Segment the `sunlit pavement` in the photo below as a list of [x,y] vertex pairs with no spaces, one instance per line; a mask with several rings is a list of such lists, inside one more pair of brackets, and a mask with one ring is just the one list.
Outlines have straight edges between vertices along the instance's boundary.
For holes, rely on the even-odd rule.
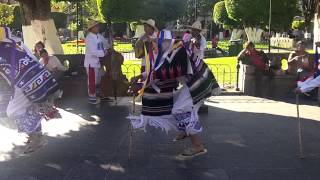
[[204,128],[202,138],[208,150],[208,154],[189,160],[177,160],[176,155],[191,145],[187,140],[175,144],[171,140],[175,134],[167,135],[159,130],[149,128],[146,133],[141,131],[134,133],[133,142],[132,159],[128,161],[128,123],[127,117],[131,105],[129,98],[119,98],[117,103],[105,103],[99,106],[88,105],[85,98],[76,97],[63,100],[59,106],[61,110],[62,118],[44,122],[44,128],[46,145],[38,151],[30,155],[22,155],[23,148],[26,137],[7,127],[0,125],[0,180],[112,180],[116,179],[153,180],[180,180],[206,180],[210,179],[219,180],[286,180],[317,180],[320,176],[320,115],[320,109],[311,102],[300,106],[300,113],[303,121],[304,133],[304,147],[306,158],[302,160],[297,157],[298,123],[296,116],[296,107],[294,99],[289,99],[287,103],[278,101],[242,96],[222,96],[210,98],[206,103],[210,111],[200,115]]

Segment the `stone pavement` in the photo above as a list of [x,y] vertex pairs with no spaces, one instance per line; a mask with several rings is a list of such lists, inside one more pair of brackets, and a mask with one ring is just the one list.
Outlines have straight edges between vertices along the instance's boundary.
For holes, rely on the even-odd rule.
[[174,134],[167,135],[159,130],[151,128],[147,129],[147,133],[141,132],[134,132],[133,158],[128,161],[128,122],[126,118],[129,112],[130,98],[120,98],[117,104],[113,103],[106,103],[99,106],[91,106],[86,103],[86,98],[76,97],[64,99],[60,104],[63,118],[50,121],[44,124],[47,144],[40,150],[28,156],[21,156],[21,150],[26,136],[19,135],[13,130],[0,125],[0,180],[131,180],[252,180],[317,180],[320,176],[320,115],[319,108],[308,102],[300,108],[304,129],[304,145],[307,157],[303,160],[297,158],[297,132],[296,107],[293,100],[283,102],[244,96],[222,96],[210,98],[206,103],[209,107],[209,111],[200,115],[204,128],[202,138],[208,150],[207,154],[190,160],[182,161],[174,157],[191,144],[187,140],[176,143],[171,142]]

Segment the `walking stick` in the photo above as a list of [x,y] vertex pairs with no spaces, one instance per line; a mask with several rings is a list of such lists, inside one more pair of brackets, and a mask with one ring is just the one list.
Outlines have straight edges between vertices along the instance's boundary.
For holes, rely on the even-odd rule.
[[299,94],[296,94],[296,103],[297,111],[298,127],[298,135],[299,151],[299,157],[300,159],[304,159],[303,144],[303,138],[302,125],[302,121],[300,117],[299,106]]
[[114,97],[115,103],[117,106],[117,80],[113,80],[113,87]]
[[[128,159],[131,160],[132,154],[133,138],[133,126],[132,126],[130,121],[129,128],[129,146]],[[133,96],[133,103],[132,114],[136,113],[135,112],[135,96]]]

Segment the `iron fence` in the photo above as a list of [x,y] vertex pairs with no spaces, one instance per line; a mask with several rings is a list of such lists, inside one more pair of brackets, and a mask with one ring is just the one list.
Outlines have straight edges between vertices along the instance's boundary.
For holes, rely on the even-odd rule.
[[[209,68],[213,73],[214,74],[216,79],[219,83],[221,87],[226,88],[232,88],[235,86],[236,82],[236,76],[237,72],[234,72],[232,67],[230,65],[226,64],[215,64],[209,63],[207,64]],[[122,65],[122,72],[126,77],[129,80],[133,77],[140,74],[141,72],[141,68],[140,64],[126,64]]]
[[140,60],[135,57],[135,53],[133,52],[123,52],[121,53],[125,60]]

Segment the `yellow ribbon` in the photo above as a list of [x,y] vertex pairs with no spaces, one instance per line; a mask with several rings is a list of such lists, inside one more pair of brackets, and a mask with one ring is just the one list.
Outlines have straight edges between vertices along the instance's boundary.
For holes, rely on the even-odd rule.
[[140,91],[139,92],[138,96],[134,99],[137,101],[143,94],[145,89],[146,88],[150,73],[151,69],[150,61],[148,52],[147,51],[146,45],[144,45],[145,59],[146,62],[145,67],[146,77],[143,83],[143,85]]
[[174,44],[172,48],[172,50],[176,50],[177,48],[182,47],[183,43],[181,41],[179,42]]
[[0,27],[0,42],[6,39],[5,27],[4,29],[4,27]]

